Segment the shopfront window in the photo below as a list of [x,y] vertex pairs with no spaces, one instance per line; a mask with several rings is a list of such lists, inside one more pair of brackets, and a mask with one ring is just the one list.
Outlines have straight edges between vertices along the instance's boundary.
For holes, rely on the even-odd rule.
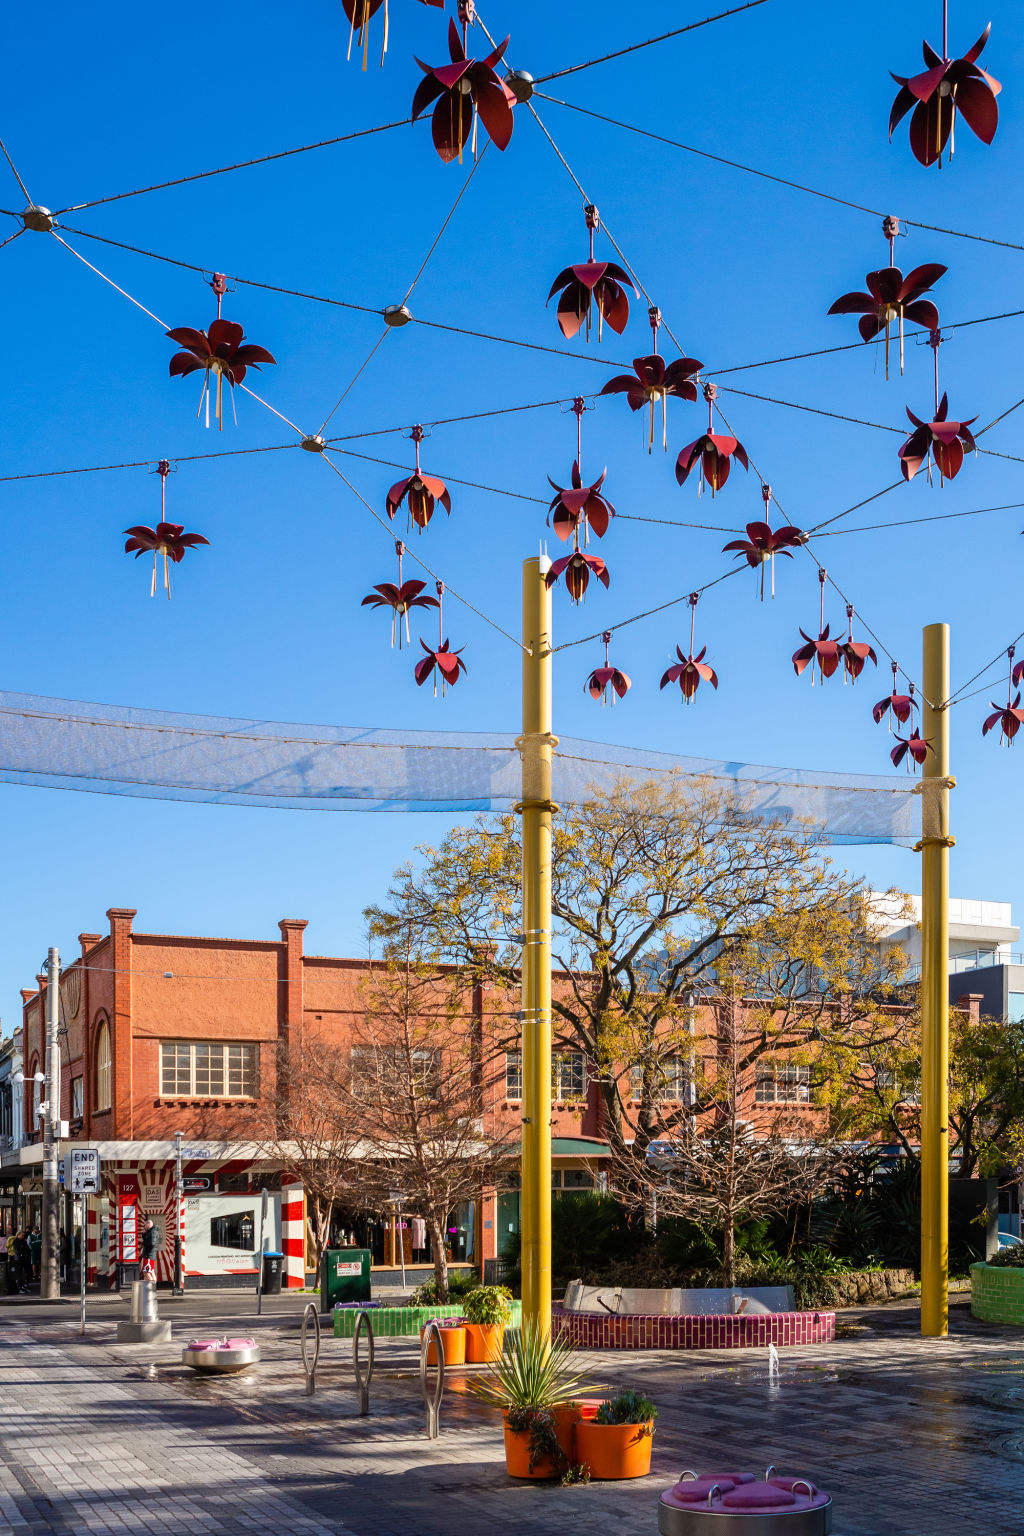
[[254,1209],[213,1217],[210,1221],[210,1246],[226,1248],[247,1252],[255,1252],[256,1214]]

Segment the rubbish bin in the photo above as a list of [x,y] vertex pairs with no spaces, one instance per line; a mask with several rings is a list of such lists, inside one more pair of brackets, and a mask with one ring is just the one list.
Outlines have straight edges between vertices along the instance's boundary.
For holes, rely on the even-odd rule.
[[272,1251],[265,1251],[262,1256],[262,1291],[264,1295],[276,1295],[281,1293],[283,1276],[283,1253]]
[[369,1301],[371,1296],[370,1275],[371,1252],[367,1248],[326,1249],[322,1256],[320,1278],[321,1312],[328,1312],[339,1302]]

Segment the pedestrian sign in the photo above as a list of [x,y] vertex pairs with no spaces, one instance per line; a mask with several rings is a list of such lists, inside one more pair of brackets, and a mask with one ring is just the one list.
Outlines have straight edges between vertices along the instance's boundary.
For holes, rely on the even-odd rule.
[[72,1149],[64,1157],[64,1186],[73,1194],[94,1194],[100,1192],[101,1161],[98,1150],[86,1148]]

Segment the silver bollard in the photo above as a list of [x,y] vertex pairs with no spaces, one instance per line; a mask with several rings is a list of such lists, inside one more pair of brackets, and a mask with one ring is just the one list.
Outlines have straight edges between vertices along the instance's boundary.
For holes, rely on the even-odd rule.
[[[439,1437],[439,1411],[443,1394],[445,1369],[442,1337],[440,1328],[436,1320],[431,1320],[426,1325],[421,1344],[420,1376],[422,1393],[427,1410],[427,1428],[428,1438],[435,1439]],[[437,1362],[437,1379],[433,1392],[429,1389],[427,1380],[428,1364],[428,1354],[432,1342],[434,1345]]]
[[[371,1319],[366,1310],[361,1310],[357,1316],[352,1339],[353,1367],[359,1398],[359,1416],[369,1415],[369,1391],[374,1369],[374,1337]],[[360,1339],[364,1326],[367,1334],[368,1356],[366,1372],[364,1377],[361,1371],[359,1352]]]
[[132,1281],[130,1304],[130,1321],[134,1324],[150,1323],[158,1321],[157,1301],[155,1285],[149,1278]]
[[[321,1329],[318,1306],[314,1303],[308,1303],[304,1309],[301,1327],[301,1351],[303,1364],[306,1375],[306,1395],[313,1395],[315,1391],[315,1377],[320,1351]],[[308,1337],[308,1328],[311,1319],[313,1326],[313,1340],[311,1349]]]

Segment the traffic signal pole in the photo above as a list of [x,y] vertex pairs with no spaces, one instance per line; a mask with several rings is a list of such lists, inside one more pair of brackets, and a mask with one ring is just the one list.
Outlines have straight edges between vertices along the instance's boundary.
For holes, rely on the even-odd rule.
[[523,1318],[546,1336],[551,1328],[551,975],[552,815],[556,809],[551,800],[552,754],[558,740],[551,733],[551,593],[544,579],[551,562],[544,556],[527,559],[523,566],[523,638],[522,735],[518,742],[522,760],[522,867],[523,919],[522,978],[522,1139],[521,1214]]
[[949,835],[949,791],[955,784],[949,769],[949,625],[932,623],[923,630],[923,674],[922,737],[931,744],[922,769],[922,896],[921,919],[922,945],[921,990],[922,1026],[921,1134],[921,1335],[941,1338],[948,1334],[948,1188],[949,1138],[948,1127],[949,1019],[948,970],[949,850],[955,840]]

